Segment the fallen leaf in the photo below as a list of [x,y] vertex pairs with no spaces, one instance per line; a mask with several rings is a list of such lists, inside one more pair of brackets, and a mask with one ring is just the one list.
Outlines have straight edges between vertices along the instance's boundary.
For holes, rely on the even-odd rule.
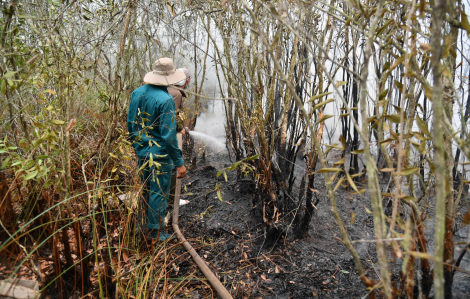
[[275,266],[275,273],[280,273],[278,266]]
[[74,119],[71,119],[66,127],[66,132],[70,132],[75,126],[77,122],[76,118],[72,118]]
[[470,211],[467,211],[465,214],[465,215],[462,221],[462,227],[464,227],[468,225],[469,223],[470,225]]
[[245,252],[244,255],[245,259],[248,259],[247,254]]
[[266,281],[267,280],[265,276],[263,275],[259,276],[264,280]]
[[226,202],[227,204],[231,205],[233,204],[227,201]]
[[356,215],[355,213],[351,211],[351,218],[350,223],[353,224],[354,224],[355,219]]
[[293,281],[289,281],[289,283],[294,284],[296,283]]
[[128,263],[129,259],[126,253],[124,252],[122,252],[123,259],[125,263]]

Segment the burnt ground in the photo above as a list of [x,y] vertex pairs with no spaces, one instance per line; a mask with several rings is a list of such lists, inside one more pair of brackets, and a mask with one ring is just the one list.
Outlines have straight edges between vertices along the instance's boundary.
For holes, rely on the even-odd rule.
[[[253,207],[253,187],[244,180],[237,181],[236,172],[227,172],[227,181],[221,176],[217,177],[218,170],[232,165],[226,150],[213,151],[203,143],[196,141],[193,153],[197,160],[187,156],[188,174],[183,181],[182,199],[189,200],[188,204],[180,207],[180,229],[196,250],[235,298],[366,298],[368,292],[358,277],[352,256],[339,239],[340,235],[337,225],[329,209],[330,205],[322,178],[317,177],[315,187],[319,200],[306,237],[298,239],[290,231],[273,245],[266,244],[264,226],[260,215]],[[175,241],[171,241],[161,249],[169,259],[159,259],[158,262],[167,279],[149,285],[151,298],[213,298],[217,296],[184,248]],[[347,189],[339,188],[335,195],[342,218],[362,262],[368,278],[378,281],[378,268],[376,264],[375,244],[361,241],[373,239],[373,220],[366,210],[371,210],[368,192],[357,196]],[[455,258],[470,240],[470,224],[463,228],[461,224],[465,214],[470,214],[468,207],[469,200],[466,194],[457,212],[455,238]],[[454,277],[453,298],[470,298],[470,254],[466,253],[460,266],[467,272],[457,272]],[[133,272],[139,259],[153,254],[144,250],[136,255],[129,251],[128,256],[123,253],[122,276],[121,281],[131,281],[141,275]],[[428,240],[428,252],[433,253],[433,199],[430,195],[428,219],[425,223],[425,233]],[[41,273],[50,278],[54,276],[52,253],[42,250],[43,257],[35,261],[41,264]],[[90,261],[92,286],[89,291],[89,297],[97,295],[99,290],[96,267]],[[34,274],[26,265],[19,271],[19,277],[34,280]],[[119,247],[119,229],[115,227],[111,242],[115,248]],[[75,290],[74,283],[76,276],[72,273],[64,276],[71,290]],[[393,279],[398,282],[401,265],[399,258],[393,270]],[[57,287],[53,284],[47,291],[52,298],[58,297]],[[12,272],[0,263],[0,279]],[[329,158],[331,165],[341,157],[332,154]],[[302,176],[302,166],[300,161],[297,176]],[[41,288],[49,280],[43,278]],[[105,240],[101,240],[101,246],[106,246]],[[85,223],[84,230],[89,231]],[[420,267],[417,261],[414,267]],[[142,244],[143,248],[149,245]],[[218,195],[219,190],[222,200]]]
[[[335,221],[329,209],[330,204],[322,178],[318,178],[315,187],[319,192],[318,196],[320,200],[310,225],[308,236],[299,240],[289,233],[278,241],[275,246],[265,247],[265,233],[261,218],[254,212],[252,200],[253,196],[249,186],[243,181],[237,181],[236,172],[228,173],[227,181],[216,175],[219,170],[230,165],[226,151],[211,152],[210,148],[196,142],[194,155],[198,157],[199,162],[193,163],[183,183],[182,199],[191,201],[180,208],[180,227],[184,235],[216,274],[235,298],[362,298],[368,294],[356,271],[352,256],[339,239],[340,234]],[[361,195],[354,195],[348,190],[340,188],[336,195],[337,203],[352,240],[369,240],[373,238],[373,218],[365,210],[371,210],[367,192]],[[354,246],[358,252],[368,277],[374,280],[379,280],[374,243],[356,242]],[[454,288],[454,298],[470,298],[470,279],[466,273],[457,273]],[[181,263],[177,271],[172,272],[173,277],[181,277],[197,270],[189,257]],[[204,298],[214,296],[208,288],[191,291],[185,295],[195,298]],[[397,263],[394,273],[396,281],[402,264]],[[222,202],[217,195],[217,185],[222,192]],[[461,235],[463,241],[468,237],[468,232]],[[195,276],[204,277],[199,271]],[[433,231],[427,236],[431,239]],[[205,160],[201,159],[205,151]]]

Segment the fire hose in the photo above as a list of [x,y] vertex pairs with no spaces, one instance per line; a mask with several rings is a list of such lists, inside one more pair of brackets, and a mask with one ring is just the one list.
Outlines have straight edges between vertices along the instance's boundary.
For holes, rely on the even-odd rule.
[[[179,209],[179,205],[181,193],[181,183],[182,179],[177,178],[176,181],[175,189],[174,206],[172,224],[173,229],[176,234],[178,239],[189,253],[201,271],[209,281],[213,287],[217,292],[221,298],[226,299],[232,299],[232,296],[230,294],[220,281],[209,268],[203,259],[200,257],[192,246],[185,238],[182,234],[178,226]],[[182,149],[182,134],[178,133],[177,135],[179,147]]]

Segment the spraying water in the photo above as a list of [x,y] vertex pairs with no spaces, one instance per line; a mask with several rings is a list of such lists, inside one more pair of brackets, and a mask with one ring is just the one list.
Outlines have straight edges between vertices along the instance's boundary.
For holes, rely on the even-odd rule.
[[225,148],[225,144],[219,139],[203,133],[196,131],[189,131],[190,135],[191,135],[195,138],[200,140],[207,144],[208,146],[215,150],[221,150]]
[[212,149],[218,151],[225,149],[225,132],[224,123],[225,117],[224,106],[222,101],[214,101],[208,100],[208,108],[205,112],[198,116],[197,123],[194,131],[189,132],[194,138],[204,143]]

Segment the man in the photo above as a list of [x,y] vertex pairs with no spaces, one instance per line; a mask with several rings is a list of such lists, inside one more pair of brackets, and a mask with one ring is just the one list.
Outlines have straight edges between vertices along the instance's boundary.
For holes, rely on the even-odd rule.
[[167,86],[174,84],[186,78],[184,72],[175,68],[171,58],[161,58],[155,61],[152,72],[147,73],[143,80],[146,84],[138,88],[132,93],[127,122],[129,136],[137,155],[143,183],[142,195],[147,206],[147,227],[150,231],[151,239],[167,240],[171,235],[162,231],[168,200],[172,169],[176,166],[178,178],[182,178],[187,174],[182,157],[182,152],[178,147],[176,132],[175,104],[172,96],[168,93]]
[[185,92],[179,89],[185,89],[189,86],[190,82],[190,72],[187,68],[182,68],[178,69],[184,72],[186,78],[174,84],[174,86],[178,88],[170,87],[169,86],[168,91],[173,97],[175,102],[177,121],[178,119],[177,128],[177,132],[185,135],[187,130],[184,126],[184,122],[182,118],[183,108],[183,97],[186,97]]
[[[168,92],[173,96],[175,104],[176,109],[177,127],[177,134],[180,134],[181,136],[176,135],[178,139],[182,138],[182,135],[185,135],[189,129],[184,127],[184,120],[182,115],[183,113],[183,97],[186,97],[185,93],[180,89],[185,89],[189,86],[190,82],[190,72],[187,68],[178,69],[184,72],[186,78],[174,84],[174,86],[178,88],[170,87],[168,88]],[[169,201],[170,203],[174,203],[175,192],[176,180],[176,176],[177,176],[175,171],[172,172],[171,183]]]

